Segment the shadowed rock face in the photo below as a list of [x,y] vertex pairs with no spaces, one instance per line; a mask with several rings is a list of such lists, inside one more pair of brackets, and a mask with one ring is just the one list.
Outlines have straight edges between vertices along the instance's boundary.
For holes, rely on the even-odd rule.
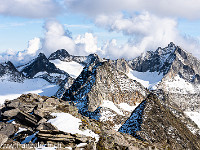
[[46,71],[48,73],[54,73],[65,74],[65,72],[60,70],[61,69],[56,68],[56,67],[53,63],[49,62],[49,61],[44,54],[40,53],[36,59],[34,60],[33,61],[30,65],[26,66],[21,72],[27,76],[25,77],[31,78],[35,76],[38,72],[42,72]]
[[68,57],[70,57],[70,54],[64,49],[60,49],[62,50],[58,50],[50,55],[48,59],[51,60],[53,60],[58,59],[63,60]]
[[85,66],[90,64],[94,62],[95,61],[99,61],[99,62],[101,61],[100,57],[96,54],[91,54],[87,56],[77,56],[71,55],[64,49],[60,49],[62,50],[58,50],[50,55],[48,59],[50,60],[54,60],[59,59],[59,60],[69,62],[74,61],[81,64]]
[[184,123],[181,122],[168,108],[161,104],[156,95],[152,94],[150,94],[145,101],[138,106],[134,111],[131,116],[119,130],[121,132],[128,133],[138,138],[140,138],[151,143],[153,143],[156,145],[163,145],[167,146],[172,149],[199,149],[200,147],[200,139],[198,139],[198,137],[191,133]]
[[154,52],[152,51],[147,51],[146,54],[142,54],[142,55],[132,60],[129,60],[128,63],[130,67],[134,70],[141,72],[147,72],[145,71],[153,72],[157,72],[165,74],[167,73],[172,63],[175,58],[175,56],[174,51],[175,51],[177,47],[172,43],[170,43],[167,47],[163,49],[159,48]]
[[8,61],[8,62],[0,64],[0,79],[5,77],[7,79],[11,81],[20,82],[22,82],[24,80],[24,76],[20,73],[10,61]]
[[177,75],[187,81],[195,84],[199,84],[200,82],[200,61],[189,53],[178,46],[176,46],[172,43],[171,43],[167,46],[169,47],[163,48],[164,49],[158,48],[154,53],[153,51],[149,51],[142,55],[132,60],[128,61],[129,66],[134,70],[141,72],[146,72],[146,71],[163,73],[164,74],[166,79],[172,78],[176,76]]
[[175,76],[175,75],[179,75],[182,78],[189,82],[196,84],[196,83],[199,84],[200,82],[200,61],[196,58],[184,50],[179,47],[177,47],[174,53],[176,57],[175,58],[169,70],[167,76],[166,74],[166,78],[171,78]]

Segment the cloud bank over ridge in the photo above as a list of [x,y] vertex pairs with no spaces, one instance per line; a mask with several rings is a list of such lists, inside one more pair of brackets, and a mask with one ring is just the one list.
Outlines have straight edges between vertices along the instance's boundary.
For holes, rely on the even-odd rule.
[[[1,61],[14,60],[19,60],[23,62],[27,59],[34,58],[39,52],[43,52],[48,56],[53,52],[54,52],[58,49],[66,49],[70,54],[77,55],[87,55],[91,53],[96,53],[103,57],[114,59],[121,58],[131,59],[149,50],[156,50],[157,47],[164,47],[171,42],[173,42],[200,58],[200,45],[198,39],[186,35],[182,35],[178,29],[178,18],[193,19],[200,19],[200,0],[179,0],[175,1],[169,0],[124,0],[123,2],[120,0],[72,0],[39,0],[35,1],[23,0],[2,0],[0,3],[0,14],[8,16],[17,16],[29,18],[45,18],[49,21],[45,21],[44,30],[44,38],[35,38],[29,41],[29,45],[26,50],[19,52],[14,52],[10,51],[1,55]],[[98,46],[98,37],[91,33],[86,32],[85,34],[79,35],[73,39],[65,29],[63,25],[56,21],[55,17],[60,14],[69,12],[74,13],[81,14],[87,18],[91,19],[96,26],[105,29],[109,32],[116,32],[123,33],[124,38],[128,38],[127,42],[119,45],[117,40],[112,38],[104,43],[103,45]],[[11,4],[16,8],[10,9]]]

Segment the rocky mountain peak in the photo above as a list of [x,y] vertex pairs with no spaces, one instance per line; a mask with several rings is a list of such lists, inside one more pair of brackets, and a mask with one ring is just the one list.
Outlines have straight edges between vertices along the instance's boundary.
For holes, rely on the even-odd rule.
[[174,53],[174,52],[177,47],[173,42],[170,42],[170,44],[168,44],[168,46],[164,48],[159,47],[155,52],[159,54],[157,55],[166,55],[170,53]]
[[122,59],[112,60],[108,60],[110,64],[114,65],[116,68],[116,69],[125,73],[129,73],[129,66],[127,62],[123,57]]
[[19,72],[13,64],[13,63],[9,61],[1,64],[0,65],[0,79],[2,80],[6,80],[18,82],[22,82],[24,80],[24,76]]
[[175,52],[178,47],[172,42],[171,42],[168,46],[164,48],[160,48],[160,47],[155,51],[148,51],[140,56],[132,60],[129,60],[128,63],[130,67],[134,70],[141,72],[148,72],[146,71],[152,72],[156,72],[161,73],[164,75],[167,73],[171,65],[175,58],[176,57]]
[[[66,91],[62,99],[74,103],[78,108],[80,113],[91,118],[99,120],[109,120],[111,121],[113,125],[122,123],[126,118],[128,116],[129,112],[124,113],[120,111],[116,112],[107,108],[107,105],[113,105],[113,107],[116,107],[122,103],[124,103],[129,106],[134,106],[138,103],[142,101],[145,97],[148,91],[139,83],[129,78],[126,74],[121,71],[117,70],[113,63],[108,61],[102,62],[95,61],[95,62],[84,68],[80,75],[76,79],[70,88],[66,90]],[[109,115],[105,115],[108,113],[112,114],[116,114],[109,117],[113,119],[108,119]]]
[[185,80],[192,83],[200,83],[200,70],[199,72],[200,65],[200,61],[195,57],[191,54],[186,51],[180,47],[177,47],[175,51],[174,52],[175,57],[174,60],[171,65],[170,70],[169,70],[167,75],[166,76],[167,79],[172,78],[178,75],[179,77],[184,79]]
[[39,53],[37,59],[43,59],[41,58],[46,59],[47,59],[44,53]]
[[29,64],[24,66],[24,67],[21,71],[26,77],[31,78],[35,76],[38,72],[56,73],[59,73],[64,74],[64,71],[59,70],[61,69],[56,68],[56,67],[53,63],[49,62],[49,61],[46,56],[42,53],[40,53],[36,59],[32,60]]
[[48,59],[51,60],[53,60],[58,59],[63,60],[67,57],[70,57],[70,55],[65,49],[62,49],[58,50],[50,55]]

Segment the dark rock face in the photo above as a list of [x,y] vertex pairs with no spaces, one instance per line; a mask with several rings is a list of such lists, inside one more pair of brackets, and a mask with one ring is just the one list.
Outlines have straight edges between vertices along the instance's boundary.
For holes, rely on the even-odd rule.
[[69,62],[74,61],[83,65],[86,66],[94,62],[95,61],[101,62],[99,61],[101,61],[100,57],[96,54],[91,54],[87,56],[74,56],[69,54],[65,49],[60,49],[62,50],[57,50],[56,52],[52,53],[48,59],[50,60],[54,60],[59,59],[59,60]]
[[162,73],[165,75],[168,71],[172,63],[175,58],[175,56],[174,51],[178,48],[172,43],[170,43],[167,47],[163,49],[159,48],[154,52],[152,51],[147,51],[145,55],[143,54],[140,56],[132,60],[129,60],[128,63],[132,69],[141,72],[147,72],[145,71],[156,72]]
[[184,50],[179,47],[178,46],[174,53],[176,57],[171,66],[170,70],[168,72],[167,76],[171,78],[175,76],[175,75],[179,75],[182,78],[189,82],[194,83],[200,84],[199,75],[200,77],[200,61],[196,58]]
[[64,93],[65,93],[68,88],[73,84],[74,80],[72,77],[67,77],[69,78],[65,78],[59,85],[60,87],[54,96],[60,98],[62,98]]
[[22,82],[24,80],[24,76],[20,73],[10,61],[8,61],[8,62],[0,64],[0,80],[2,77],[3,81],[5,76],[5,80],[7,80],[17,82]]
[[[191,133],[184,123],[183,123],[175,116],[173,114],[170,110],[162,105],[155,94],[150,94],[145,101],[145,107],[141,106],[137,106],[139,107],[132,113],[132,115],[120,129],[119,131],[121,132],[125,132],[134,135],[135,133],[137,138],[138,136],[144,140],[145,140],[158,146],[159,145],[164,145],[169,148],[172,149],[199,149],[200,147],[200,142],[198,138],[198,137]],[[141,107],[142,112],[138,116],[137,114],[137,110]],[[137,122],[140,123],[139,129],[134,125],[138,123]],[[143,106],[143,103],[139,104]],[[142,119],[141,117],[142,114]]]
[[56,68],[56,67],[53,63],[49,62],[49,61],[44,54],[40,53],[36,59],[29,65],[24,68],[21,72],[27,77],[29,78],[33,78],[38,72],[42,72],[46,71],[48,73],[53,73],[66,74],[65,72],[60,70],[61,69]]
[[124,125],[120,127],[118,131],[124,133],[129,133],[135,137],[142,140],[142,138],[138,135],[136,133],[137,131],[141,131],[141,126],[143,119],[142,120],[143,116],[143,112],[145,107],[146,102],[144,99],[144,101],[140,103],[140,104],[132,113],[130,117],[125,123]]
[[64,58],[70,57],[70,54],[64,49],[60,49],[62,50],[58,50],[50,55],[48,59],[51,60],[59,59],[63,61],[64,60],[66,59]]

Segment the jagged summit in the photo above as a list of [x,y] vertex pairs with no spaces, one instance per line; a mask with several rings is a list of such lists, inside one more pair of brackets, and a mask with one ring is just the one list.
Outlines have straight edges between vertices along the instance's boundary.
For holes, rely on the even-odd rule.
[[175,54],[174,53],[177,48],[178,48],[175,44],[171,42],[167,47],[163,48],[163,49],[159,47],[156,51],[148,51],[140,56],[132,60],[129,60],[128,62],[131,68],[134,70],[141,72],[148,72],[146,71],[153,72],[157,72],[161,73],[166,74],[170,67],[172,63],[175,58]]
[[[12,91],[14,85],[16,90],[8,93],[17,94],[27,93],[27,91],[42,91],[41,96],[33,95],[24,95],[12,101],[7,101],[4,108],[0,112],[1,119],[0,127],[9,124],[18,128],[19,123],[31,124],[27,131],[13,131],[12,136],[8,135],[11,139],[21,142],[34,135],[35,138],[26,142],[29,143],[37,141],[55,142],[59,141],[66,146],[70,146],[69,142],[78,147],[77,142],[85,143],[89,142],[83,137],[78,137],[81,135],[74,135],[70,134],[72,130],[66,130],[61,132],[52,125],[57,125],[61,125],[67,128],[75,123],[67,118],[67,113],[78,114],[81,120],[82,125],[77,125],[77,129],[83,131],[92,128],[94,133],[100,136],[99,141],[96,146],[92,143],[95,148],[99,149],[106,143],[105,149],[133,149],[136,147],[112,147],[117,144],[124,145],[131,144],[135,145],[132,140],[138,141],[136,145],[144,144],[148,150],[146,143],[151,143],[155,148],[166,149],[200,149],[199,138],[200,131],[198,125],[185,115],[183,111],[187,111],[193,115],[200,107],[200,84],[199,80],[200,68],[200,61],[186,51],[171,42],[167,47],[158,49],[154,51],[149,51],[142,55],[130,61],[123,59],[112,60],[106,59],[102,59],[96,54],[91,54],[87,56],[73,56],[63,49],[58,50],[50,55],[48,59],[41,53],[27,64],[16,69],[11,62],[0,64],[0,83],[7,86],[1,93],[4,95],[9,86]],[[1,80],[10,73],[11,76],[20,75],[25,78],[23,83],[5,83]],[[48,94],[62,99],[43,97]],[[8,123],[11,119],[15,119],[16,124]],[[18,87],[27,88],[27,90],[20,91]],[[51,113],[59,113],[56,115],[51,116]],[[157,88],[144,88],[152,86]],[[53,121],[51,126],[49,121]],[[143,87],[144,83],[148,86]],[[85,149],[94,149],[88,147]],[[64,120],[64,123],[59,122]],[[70,133],[64,133],[65,131]]]
[[91,54],[87,56],[77,56],[71,55],[66,51],[68,50],[62,49],[60,50],[55,51],[57,52],[52,53],[48,59],[51,60],[56,60],[58,59],[65,62],[76,62],[85,66],[88,65],[89,65],[95,61],[97,61],[95,60],[101,61],[101,58],[96,54]]
[[56,68],[56,67],[53,63],[49,62],[49,61],[43,53],[40,53],[37,58],[33,60],[28,64],[24,66],[24,67],[21,71],[26,77],[30,78],[34,77],[37,73],[42,72],[53,73],[57,73],[64,74],[64,71],[59,70],[61,69]]
[[24,76],[16,69],[12,62],[9,61],[1,64],[0,65],[0,80],[5,80],[17,82],[22,82],[24,80]]
[[66,51],[68,50],[63,49],[59,49],[61,50],[58,50],[50,55],[48,59],[51,60],[53,60],[58,59],[63,60],[67,57],[70,57],[70,54]]

